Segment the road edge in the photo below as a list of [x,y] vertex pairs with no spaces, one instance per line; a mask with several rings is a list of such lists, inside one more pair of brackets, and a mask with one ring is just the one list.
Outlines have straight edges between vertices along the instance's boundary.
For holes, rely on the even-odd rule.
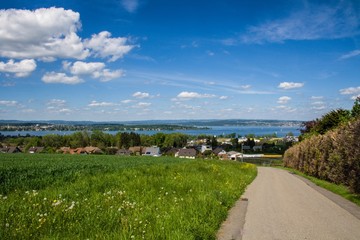
[[291,174],[295,176],[307,184],[307,185],[315,190],[321,194],[341,207],[355,217],[360,220],[360,207],[354,203],[346,199],[341,196],[330,191],[317,185],[309,180],[303,177],[291,172],[288,173]]
[[245,223],[246,211],[247,213],[248,199],[246,198],[240,198],[230,210],[227,218],[222,224],[217,234],[216,239],[219,240],[241,240],[242,238],[243,232],[243,228]]

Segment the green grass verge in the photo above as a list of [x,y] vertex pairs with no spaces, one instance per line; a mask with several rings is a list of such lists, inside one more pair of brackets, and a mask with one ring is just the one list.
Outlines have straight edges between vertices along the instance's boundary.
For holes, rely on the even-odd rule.
[[256,176],[256,167],[250,164],[228,161],[202,160],[184,160],[168,157],[153,158],[139,157],[91,156],[53,155],[35,155],[25,154],[7,155],[3,154],[0,159],[0,239],[215,239],[216,233],[221,223],[226,219],[228,211],[243,193],[246,187]]
[[323,180],[310,176],[307,175],[297,170],[291,168],[279,167],[286,170],[303,177],[309,180],[315,184],[332,192],[339,195],[360,206],[360,196],[359,194],[355,194],[350,192],[349,188],[343,185],[339,185]]

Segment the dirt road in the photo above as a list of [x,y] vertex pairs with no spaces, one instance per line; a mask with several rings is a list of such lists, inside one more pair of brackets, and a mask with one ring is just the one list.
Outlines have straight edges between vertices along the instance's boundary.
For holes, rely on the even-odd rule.
[[[245,192],[244,196],[248,201],[239,201],[237,208],[234,208],[230,214],[228,220],[223,226],[219,233],[219,239],[223,240],[228,239],[257,240],[265,239],[274,240],[298,240],[302,239],[327,240],[356,240],[360,239],[360,220],[348,211],[341,207],[336,203],[315,190],[297,177],[284,170],[262,167],[258,167],[258,176]],[[240,216],[244,216],[242,220]]]

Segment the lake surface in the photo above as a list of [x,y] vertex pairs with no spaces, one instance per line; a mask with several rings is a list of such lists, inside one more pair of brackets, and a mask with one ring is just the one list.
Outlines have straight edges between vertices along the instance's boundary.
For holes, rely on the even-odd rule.
[[[278,137],[282,137],[286,136],[290,131],[296,136],[300,135],[300,126],[289,126],[285,127],[273,126],[209,126],[208,125],[209,129],[185,130],[177,130],[171,131],[167,130],[157,131],[131,131],[140,134],[149,135],[153,135],[160,132],[168,134],[171,133],[182,133],[190,135],[199,135],[203,134],[215,136],[224,135],[235,133],[240,136],[244,136],[250,134],[254,134],[257,136],[271,135],[275,133]],[[42,136],[50,134],[68,135],[73,133],[77,131],[0,131],[1,135],[19,136],[17,135],[24,136],[28,134],[34,136]],[[104,131],[104,132],[112,134],[118,133],[118,131]]]

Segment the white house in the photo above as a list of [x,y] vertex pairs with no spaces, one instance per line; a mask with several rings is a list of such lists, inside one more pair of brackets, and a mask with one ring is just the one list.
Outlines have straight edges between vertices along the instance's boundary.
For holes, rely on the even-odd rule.
[[209,145],[202,145],[201,148],[201,153],[204,153],[206,151],[212,151],[213,150],[211,146]]
[[145,149],[145,153],[142,155],[149,156],[161,156],[160,149],[159,147],[155,146],[151,147],[146,147]]

